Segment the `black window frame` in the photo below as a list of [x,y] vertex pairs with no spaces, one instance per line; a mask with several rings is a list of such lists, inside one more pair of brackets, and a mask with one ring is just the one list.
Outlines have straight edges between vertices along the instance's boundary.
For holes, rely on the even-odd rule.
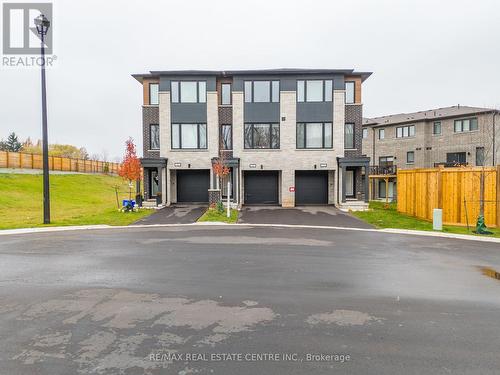
[[[333,102],[333,79],[300,79],[296,81],[296,99],[298,103],[312,103]],[[322,100],[316,101],[307,101],[307,81],[322,81]],[[330,99],[326,101],[327,89],[326,81],[331,82],[331,88]],[[299,94],[298,96],[299,86],[299,82],[302,82],[303,86],[303,100],[299,100]]]
[[[455,133],[466,133],[476,131],[480,130],[479,129],[478,118],[476,117],[466,117],[468,118],[455,119],[453,125],[454,134]],[[467,120],[469,120],[469,130],[463,130],[463,122]],[[458,131],[456,129],[456,125],[459,121],[461,123],[460,128],[462,130]],[[476,122],[475,123],[475,127],[476,128],[472,129],[472,121]]]
[[[379,166],[385,166],[383,167],[393,166],[394,164],[394,156],[379,156]],[[390,158],[393,160],[388,160],[386,159]],[[383,160],[384,159],[386,160]]]
[[[346,81],[344,82],[345,98],[345,104],[355,104],[356,102],[356,86],[355,81]],[[352,84],[353,88],[352,93],[353,91],[353,94],[352,101],[348,101],[347,94],[347,84]]]
[[[243,141],[244,149],[251,150],[269,150],[280,149],[281,144],[280,140],[281,134],[281,130],[280,123],[278,122],[266,123],[268,122],[258,122],[254,123],[244,123]],[[269,147],[259,147],[257,148],[253,146],[255,145],[254,138],[254,125],[269,125],[269,130],[270,134],[269,141],[270,142]],[[278,132],[277,147],[273,147],[273,137],[272,128],[277,124]],[[247,147],[247,143],[245,138],[247,131],[247,126],[252,126],[251,135],[251,147]]]
[[[153,83],[149,83],[148,90],[149,88],[149,105],[159,105],[159,83],[151,82]],[[151,91],[152,86],[157,86],[158,88],[158,95],[157,93],[158,102],[153,104],[151,100],[152,96],[151,94],[152,90]]]
[[[412,124],[408,125],[400,126],[396,127],[396,138],[411,138],[416,136],[416,128],[414,124]],[[411,135],[410,134],[410,129],[413,128],[414,132],[413,133],[415,134]],[[404,135],[404,131],[405,127],[407,130],[407,136]],[[401,136],[398,135],[398,130],[401,129]]]
[[[378,131],[378,139],[381,140],[385,139],[385,128],[379,128]],[[383,134],[383,137],[381,137],[381,134]]]
[[[333,149],[333,122],[300,122],[296,124],[296,149],[304,150],[308,150]],[[307,124],[317,124],[322,124],[322,147],[307,147]],[[325,129],[327,125],[330,125],[331,135],[331,146],[325,146],[326,141],[325,136]],[[298,135],[299,131],[299,126],[304,124],[304,132],[303,147],[299,147],[299,139]]]
[[[171,123],[171,133],[170,137],[171,139],[171,150],[204,150],[208,149],[208,129],[206,123]],[[182,147],[182,125],[197,125],[197,148],[186,148]],[[179,147],[174,147],[173,140],[173,129],[174,125],[179,125],[179,140],[178,138],[179,143]],[[200,128],[201,124],[205,126],[205,147],[200,147]]]
[[[264,79],[262,80],[245,80],[243,83],[244,103],[280,103],[281,81],[278,79]],[[269,101],[261,102],[255,102],[254,97],[255,92],[254,83],[256,82],[269,82]],[[246,101],[246,85],[247,81],[251,83],[251,90],[250,101]],[[278,88],[277,101],[273,101],[273,82],[278,82]]]
[[[207,81],[205,80],[171,80],[170,83],[171,103],[178,104],[205,104],[207,101]],[[183,82],[195,82],[196,84],[196,93],[197,101],[195,102],[183,102],[181,99],[182,96],[181,91],[182,91],[181,84]],[[206,83],[205,84],[205,96],[204,101],[200,101],[200,82]],[[173,100],[172,89],[172,87],[175,82],[177,85],[177,92],[178,100],[176,101]]]
[[[415,151],[407,151],[406,156],[406,164],[414,164],[415,162]],[[409,160],[409,155],[412,155],[412,159],[414,160],[410,161]]]
[[[232,105],[232,84],[228,82],[222,82],[221,85],[221,94],[220,105],[228,105],[228,106]],[[224,103],[224,86],[229,86],[229,103]]]
[[[220,128],[220,140],[221,138],[220,146],[222,150],[232,150],[233,148],[233,128],[232,124],[222,124]],[[229,139],[230,147],[228,148],[225,147],[224,137],[224,133],[223,128],[225,127],[229,127],[230,129],[230,134]]]
[[[442,125],[441,121],[435,121],[433,124],[433,135],[442,135]],[[436,132],[436,126],[439,125],[439,132]]]
[[[344,149],[348,149],[346,150],[352,149],[356,149],[355,140],[355,123],[351,122],[347,122],[344,126]],[[347,125],[351,125],[352,127],[352,147],[347,147],[346,140],[346,129]]]
[[[149,124],[149,150],[160,150],[160,129],[159,124]],[[152,127],[157,127],[158,129],[158,133],[157,131],[158,137],[158,147],[153,147],[153,143],[152,130],[151,132]]]
[[[458,164],[467,163],[467,152],[463,152],[450,152],[446,153],[446,162],[449,163],[456,163]],[[450,155],[461,156],[463,156],[464,161],[449,161],[450,157],[449,157]],[[460,157],[456,158],[459,159],[460,159]]]

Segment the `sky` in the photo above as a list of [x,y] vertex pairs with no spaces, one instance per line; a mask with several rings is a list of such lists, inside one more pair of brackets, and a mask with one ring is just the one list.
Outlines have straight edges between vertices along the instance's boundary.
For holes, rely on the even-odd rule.
[[[111,161],[122,157],[125,139],[132,136],[142,151],[141,85],[130,76],[152,70],[195,69],[228,70],[232,69],[289,68],[339,68],[374,72],[363,86],[364,117],[410,112],[459,104],[500,109],[500,2],[493,0],[464,1],[460,0],[361,0],[297,1],[255,0],[169,1],[55,0],[53,21],[55,65],[47,71],[49,142],[73,144],[87,149],[90,154],[101,154]],[[6,68],[0,66],[0,139],[14,131],[22,138],[41,139],[40,71],[36,68]]]

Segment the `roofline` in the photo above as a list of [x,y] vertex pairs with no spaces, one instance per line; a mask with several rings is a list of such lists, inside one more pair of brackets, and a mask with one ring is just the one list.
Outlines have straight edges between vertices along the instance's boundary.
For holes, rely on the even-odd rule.
[[495,113],[500,114],[500,110],[492,109],[483,109],[485,110],[480,110],[468,113],[449,115],[444,116],[430,117],[419,119],[410,119],[402,121],[386,123],[380,123],[376,122],[374,123],[362,124],[363,127],[372,127],[376,128],[380,127],[389,126],[422,122],[437,121],[441,119],[448,119],[453,118],[470,116],[482,114]]

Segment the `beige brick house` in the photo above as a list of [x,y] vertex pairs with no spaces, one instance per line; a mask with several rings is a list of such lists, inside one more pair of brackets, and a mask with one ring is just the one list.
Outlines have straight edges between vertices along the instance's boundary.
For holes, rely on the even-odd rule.
[[[406,169],[415,168],[429,168],[439,165],[453,166],[458,165],[478,166],[483,165],[498,165],[500,158],[499,152],[500,138],[500,111],[492,109],[463,106],[454,106],[423,111],[363,119],[362,141],[363,151],[371,158],[372,174],[394,173],[396,168]],[[384,181],[373,183],[374,198],[385,198],[386,194]],[[388,187],[389,198],[393,198],[395,191],[395,181],[391,181]]]

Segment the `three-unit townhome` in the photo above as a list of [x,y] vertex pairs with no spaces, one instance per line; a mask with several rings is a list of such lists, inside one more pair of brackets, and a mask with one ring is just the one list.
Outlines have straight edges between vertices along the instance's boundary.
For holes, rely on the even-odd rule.
[[158,202],[167,205],[176,203],[209,202],[209,192],[220,189],[223,196],[227,194],[225,182],[221,186],[213,171],[212,165],[223,155],[224,163],[230,168],[231,194],[233,204],[273,204],[285,207],[308,204],[334,204],[339,205],[368,200],[368,184],[364,184],[369,168],[369,158],[362,154],[362,107],[361,92],[362,82],[372,74],[347,70],[315,69],[275,69],[271,70],[208,71],[153,71],[147,74],[132,75],[143,85],[143,116],[144,156],[141,160],[144,168],[144,194],[146,199],[158,197]]

